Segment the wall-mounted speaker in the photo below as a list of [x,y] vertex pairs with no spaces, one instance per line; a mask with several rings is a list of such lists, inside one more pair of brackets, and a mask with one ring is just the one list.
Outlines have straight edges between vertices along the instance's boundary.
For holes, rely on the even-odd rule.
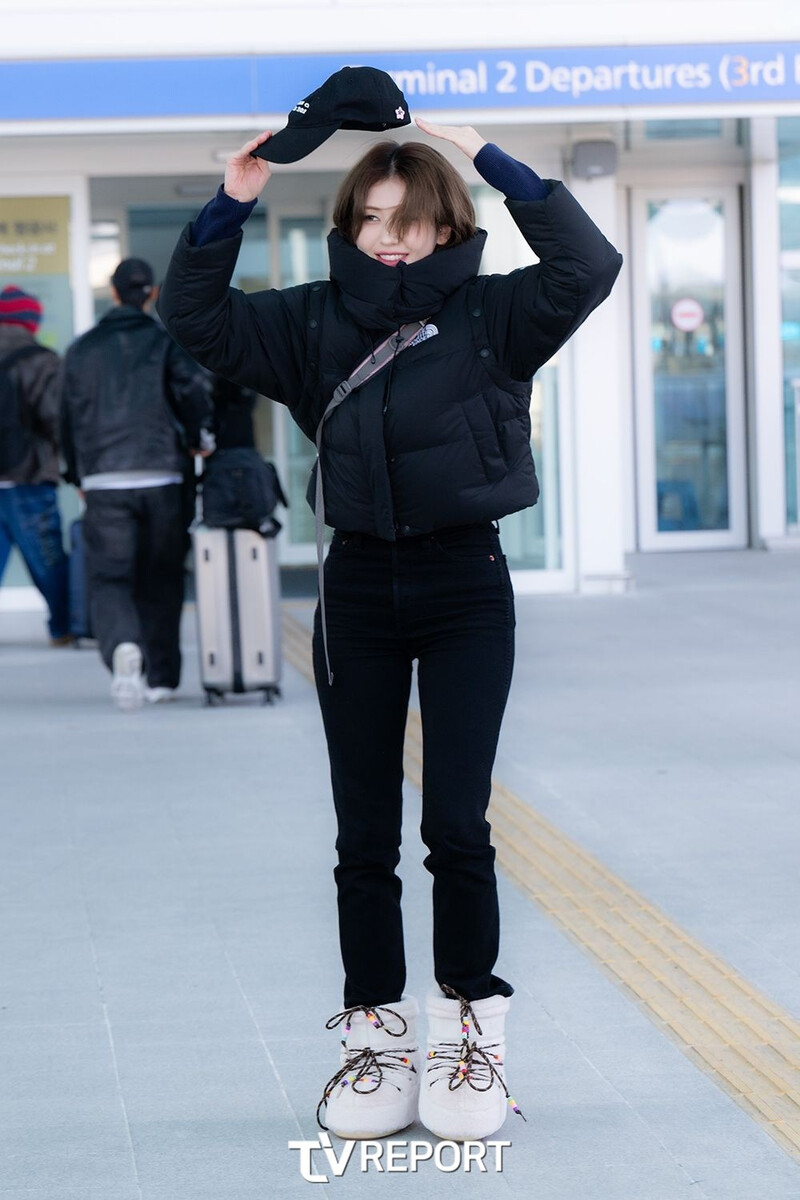
[[615,174],[617,166],[617,145],[612,141],[606,140],[579,141],[572,146],[571,169],[572,175],[579,179],[592,179]]

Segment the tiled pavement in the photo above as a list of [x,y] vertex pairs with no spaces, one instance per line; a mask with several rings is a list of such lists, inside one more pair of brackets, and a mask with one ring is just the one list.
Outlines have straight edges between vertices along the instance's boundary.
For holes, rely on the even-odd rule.
[[[0,616],[2,794],[0,813],[0,1200],[263,1200],[304,1196],[377,1197],[409,1187],[416,1196],[535,1197],[540,1200],[800,1200],[800,1167],[669,1041],[634,1004],[505,877],[500,880],[504,943],[498,969],[516,985],[509,1028],[509,1083],[528,1120],[508,1117],[503,1171],[441,1171],[425,1160],[416,1172],[360,1170],[357,1155],[337,1179],[318,1150],[312,1160],[330,1183],[306,1183],[289,1140],[316,1138],[315,1106],[336,1059],[336,1035],[323,1030],[325,1019],[339,1007],[340,985],[332,875],[334,834],[320,721],[310,684],[287,666],[283,700],[271,708],[240,700],[208,711],[199,704],[191,613],[186,618],[186,679],[180,703],[127,716],[113,710],[94,650],[58,651],[11,639]],[[635,592],[616,598],[532,597],[517,600],[519,660],[495,775],[788,1010],[800,1012],[797,851],[800,831],[800,639],[800,556],[750,553],[637,557]],[[429,888],[418,834],[419,797],[409,788],[403,865],[411,992],[423,997],[430,980]],[[419,1126],[398,1139],[427,1139]]]

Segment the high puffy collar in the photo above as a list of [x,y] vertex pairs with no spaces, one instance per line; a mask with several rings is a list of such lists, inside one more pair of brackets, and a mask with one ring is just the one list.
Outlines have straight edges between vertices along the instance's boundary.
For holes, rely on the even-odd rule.
[[416,262],[390,267],[369,256],[347,241],[334,229],[328,236],[331,280],[339,287],[344,305],[352,317],[364,328],[375,330],[394,330],[404,322],[426,318],[436,313],[455,290],[477,274],[487,232],[480,228],[470,240],[455,246],[440,249]]

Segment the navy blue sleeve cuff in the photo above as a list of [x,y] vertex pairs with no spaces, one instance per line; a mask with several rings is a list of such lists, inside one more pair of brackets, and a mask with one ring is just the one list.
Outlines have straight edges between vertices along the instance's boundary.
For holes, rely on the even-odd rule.
[[224,191],[222,184],[216,194],[200,212],[190,228],[190,243],[198,247],[235,236],[239,233],[245,221],[256,205],[257,201],[242,203],[228,196]]
[[548,187],[532,169],[509,156],[493,143],[486,143],[474,158],[474,165],[486,182],[512,200],[523,201],[544,199],[548,194]]

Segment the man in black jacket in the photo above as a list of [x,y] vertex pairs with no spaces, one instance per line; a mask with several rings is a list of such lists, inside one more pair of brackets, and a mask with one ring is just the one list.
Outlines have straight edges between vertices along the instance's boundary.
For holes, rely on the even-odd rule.
[[146,261],[130,258],[120,263],[111,279],[115,307],[71,346],[66,356],[62,400],[62,442],[68,480],[80,488],[86,501],[84,532],[91,613],[103,660],[112,673],[112,695],[120,709],[138,708],[144,699],[155,703],[172,698],[179,682],[181,664],[179,630],[183,598],[183,563],[187,546],[182,490],[187,450],[199,452],[202,432],[211,422],[209,387],[201,370],[147,313],[156,295],[152,269]]

